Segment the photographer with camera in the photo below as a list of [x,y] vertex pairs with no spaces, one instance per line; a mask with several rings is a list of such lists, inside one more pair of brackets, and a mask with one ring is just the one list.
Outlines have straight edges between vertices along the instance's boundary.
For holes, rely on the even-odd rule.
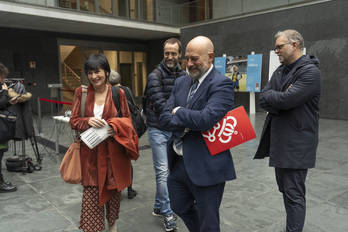
[[[0,97],[0,110],[5,109],[10,106],[16,104],[18,101],[18,97],[10,98],[8,95],[8,88],[6,84],[4,82],[5,78],[8,76],[9,72],[7,68],[1,62],[0,64],[0,80],[1,84]],[[11,192],[13,192],[17,190],[16,186],[13,185],[9,182],[5,182],[3,178],[1,162],[5,151],[6,151],[8,147],[6,142],[3,143],[0,143],[0,193]]]

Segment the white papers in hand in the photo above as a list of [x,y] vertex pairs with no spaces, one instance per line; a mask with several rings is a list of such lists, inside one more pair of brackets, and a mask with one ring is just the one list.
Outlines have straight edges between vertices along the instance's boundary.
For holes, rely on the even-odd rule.
[[96,128],[92,127],[82,133],[81,134],[81,140],[91,149],[92,149],[98,145],[100,143],[106,139],[109,135],[107,132],[107,130],[111,127],[107,124],[106,124],[105,120],[103,120],[105,123],[104,127],[100,128]]

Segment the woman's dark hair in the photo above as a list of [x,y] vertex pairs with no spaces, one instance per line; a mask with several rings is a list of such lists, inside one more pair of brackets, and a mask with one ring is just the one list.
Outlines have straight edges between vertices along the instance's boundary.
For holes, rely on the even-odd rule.
[[85,72],[88,77],[88,71],[91,70],[95,70],[102,69],[105,71],[106,77],[106,81],[107,81],[110,74],[110,66],[108,61],[104,54],[101,53],[97,54],[91,54],[87,59],[84,66]]

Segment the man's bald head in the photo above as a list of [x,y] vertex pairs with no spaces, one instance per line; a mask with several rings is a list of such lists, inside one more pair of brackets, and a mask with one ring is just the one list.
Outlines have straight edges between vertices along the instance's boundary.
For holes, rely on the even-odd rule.
[[214,46],[211,40],[208,38],[204,36],[198,36],[194,38],[188,43],[187,47],[191,46],[198,47],[204,49],[206,53],[214,53]]
[[187,44],[185,57],[187,62],[187,66],[189,73],[190,77],[194,79],[198,79],[202,76],[203,76],[206,71],[208,71],[212,64],[214,57],[214,46],[211,40],[208,38],[204,36],[198,36],[193,39]]

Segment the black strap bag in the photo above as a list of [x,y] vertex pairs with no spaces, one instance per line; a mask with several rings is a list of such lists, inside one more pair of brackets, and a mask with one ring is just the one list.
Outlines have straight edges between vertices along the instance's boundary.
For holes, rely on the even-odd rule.
[[[133,127],[137,134],[139,139],[147,130],[146,119],[142,109],[137,106],[134,99],[131,94],[132,99],[130,100],[132,101],[127,101],[128,103],[129,110],[131,115],[132,123]],[[122,114],[120,106],[119,97],[119,86],[116,86],[112,87],[112,95],[115,106],[118,112],[117,118],[118,117],[122,117]]]
[[15,136],[16,127],[17,113],[14,112],[6,108],[1,110],[0,111],[0,143],[3,143],[13,139]]

